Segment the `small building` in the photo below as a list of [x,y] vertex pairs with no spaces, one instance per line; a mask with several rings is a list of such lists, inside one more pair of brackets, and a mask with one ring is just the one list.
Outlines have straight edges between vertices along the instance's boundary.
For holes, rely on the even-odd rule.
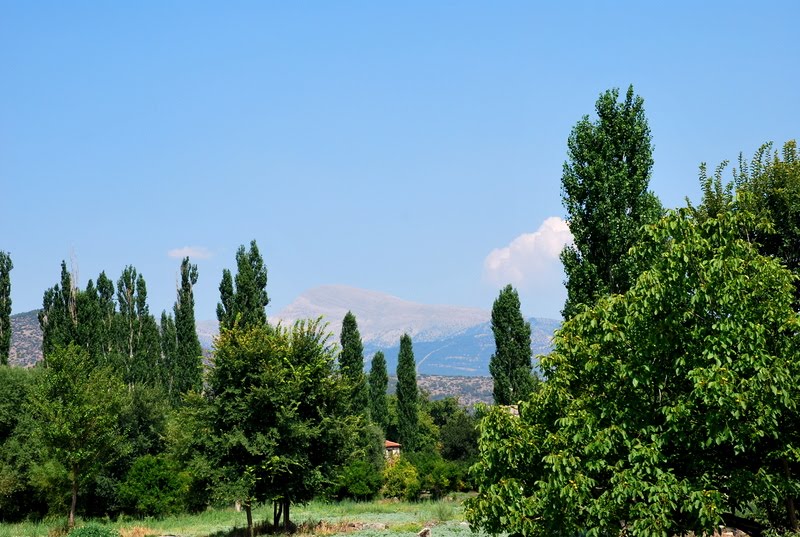
[[401,444],[389,440],[385,440],[385,456],[388,460],[399,456],[400,452]]

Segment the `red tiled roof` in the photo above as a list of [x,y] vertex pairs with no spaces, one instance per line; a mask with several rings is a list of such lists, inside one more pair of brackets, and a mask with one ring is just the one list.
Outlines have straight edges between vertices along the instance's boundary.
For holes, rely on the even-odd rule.
[[401,444],[394,442],[393,442],[389,440],[385,440],[385,448],[399,447],[402,445]]

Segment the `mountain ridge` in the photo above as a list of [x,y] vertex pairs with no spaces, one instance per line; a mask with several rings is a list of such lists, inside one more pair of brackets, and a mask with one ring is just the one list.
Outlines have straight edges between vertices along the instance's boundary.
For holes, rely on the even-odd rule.
[[[418,304],[384,293],[341,285],[328,285],[313,288],[303,293],[274,316],[270,317],[270,322],[287,324],[303,319],[322,317],[332,334],[330,342],[338,344],[341,322],[347,311],[352,311],[356,317],[364,346],[365,364],[367,370],[373,354],[379,350],[385,353],[389,372],[393,372],[396,365],[400,336],[407,332],[412,338],[418,374],[469,377],[489,376],[488,364],[494,349],[494,340],[491,328],[491,311],[458,306]],[[41,359],[41,331],[38,324],[37,310],[12,315],[12,345],[10,364],[32,366]],[[554,331],[561,325],[559,320],[541,318],[529,318],[532,330],[531,346],[534,356],[549,353]],[[197,333],[204,348],[209,350],[218,331],[218,322],[214,320],[197,321]]]

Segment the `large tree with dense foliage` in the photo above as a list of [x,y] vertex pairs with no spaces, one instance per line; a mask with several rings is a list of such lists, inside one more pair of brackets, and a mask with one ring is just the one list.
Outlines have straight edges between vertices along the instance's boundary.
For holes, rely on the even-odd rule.
[[397,386],[396,390],[397,402],[397,417],[399,441],[407,451],[414,451],[418,448],[419,424],[419,407],[416,368],[411,337],[404,333],[400,340],[397,370]]
[[348,311],[343,319],[340,337],[341,351],[339,355],[339,363],[342,373],[348,380],[353,390],[350,398],[353,412],[368,417],[369,413],[369,395],[367,381],[364,369],[363,346],[355,315]]
[[489,369],[494,382],[493,393],[495,403],[501,405],[512,405],[527,397],[533,388],[534,380],[532,373],[531,326],[522,316],[518,292],[509,284],[500,293],[493,305],[491,319],[491,326],[494,337],[496,350],[490,360]]
[[723,213],[699,221],[687,210],[672,214],[648,230],[633,258],[642,272],[627,294],[609,296],[565,323],[555,338],[555,350],[540,363],[548,382],[514,416],[503,409],[493,409],[481,424],[480,461],[474,469],[480,493],[468,503],[467,515],[472,524],[489,531],[530,536],[605,535],[649,535],[711,534],[720,523],[760,535],[766,527],[797,530],[796,502],[800,488],[800,441],[798,411],[800,376],[800,321],[792,306],[793,276],[776,259],[760,255],[755,246],[741,237],[741,230],[754,227],[747,214]]
[[618,102],[619,90],[613,89],[602,93],[596,103],[597,121],[584,116],[573,129],[568,140],[568,160],[564,163],[562,179],[562,196],[574,242],[563,250],[561,256],[566,275],[567,300],[562,313],[567,320],[577,313],[581,304],[592,305],[599,297],[609,293],[621,293],[627,290],[636,277],[627,255],[629,250],[639,240],[642,226],[655,221],[661,214],[660,204],[655,196],[647,190],[653,165],[651,135],[645,115],[643,99],[635,94],[631,85],[622,102]]
[[35,442],[67,471],[71,488],[71,501],[69,513],[69,526],[73,528],[78,495],[80,486],[118,455],[118,447],[124,440],[118,429],[118,415],[122,408],[125,388],[120,378],[108,368],[97,367],[85,350],[72,344],[66,347],[58,347],[47,356],[45,368],[32,390],[28,409],[36,423]]
[[324,329],[318,322],[300,322],[290,327],[272,328],[265,324],[222,330],[215,347],[214,366],[210,373],[208,392],[211,448],[210,455],[215,461],[217,495],[228,500],[241,500],[246,512],[249,535],[253,534],[252,507],[254,502],[273,501],[275,526],[282,514],[284,526],[288,528],[290,503],[309,501],[327,482],[332,481],[339,466],[346,461],[355,440],[351,435],[360,420],[349,414],[347,398],[352,388],[335,370],[335,351],[328,344]]
[[0,250],[0,365],[8,364],[11,341],[11,326],[10,319],[12,302],[10,294],[11,288],[10,277],[10,273],[13,268],[13,264],[9,254]]
[[40,510],[39,499],[33,488],[30,477],[31,468],[34,464],[38,449],[31,441],[30,431],[32,424],[30,416],[26,411],[29,394],[39,372],[38,368],[25,368],[0,365],[0,521],[14,520],[36,513]]
[[389,412],[387,396],[388,382],[388,374],[386,361],[383,352],[377,351],[373,357],[369,375],[370,414],[372,421],[380,427],[386,436],[389,423]]
[[242,244],[237,251],[236,256],[237,272],[234,278],[228,269],[223,269],[223,276],[219,287],[220,293],[220,302],[217,307],[217,315],[221,328],[232,328],[237,321],[240,326],[254,326],[267,323],[265,308],[270,302],[266,291],[267,279],[267,270],[255,240],[252,240],[248,251]]

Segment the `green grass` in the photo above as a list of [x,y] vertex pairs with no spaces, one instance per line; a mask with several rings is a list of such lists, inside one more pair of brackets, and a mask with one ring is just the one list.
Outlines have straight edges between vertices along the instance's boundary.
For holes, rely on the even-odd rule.
[[[298,525],[302,534],[321,536],[348,534],[354,537],[413,537],[425,526],[433,526],[433,537],[467,537],[473,534],[463,521],[462,494],[452,498],[436,501],[423,501],[414,503],[383,500],[368,502],[355,502],[351,501],[333,502],[314,501],[304,506],[292,506],[292,521]],[[246,523],[245,513],[228,509],[211,509],[195,515],[182,515],[156,520],[152,519],[134,520],[130,518],[106,523],[121,532],[122,537],[144,537],[164,535],[175,535],[181,537],[234,537],[233,529],[242,529]],[[41,522],[29,522],[17,524],[0,524],[0,537],[62,537],[66,519],[47,519]],[[272,505],[254,507],[253,516],[255,522],[271,521]]]

